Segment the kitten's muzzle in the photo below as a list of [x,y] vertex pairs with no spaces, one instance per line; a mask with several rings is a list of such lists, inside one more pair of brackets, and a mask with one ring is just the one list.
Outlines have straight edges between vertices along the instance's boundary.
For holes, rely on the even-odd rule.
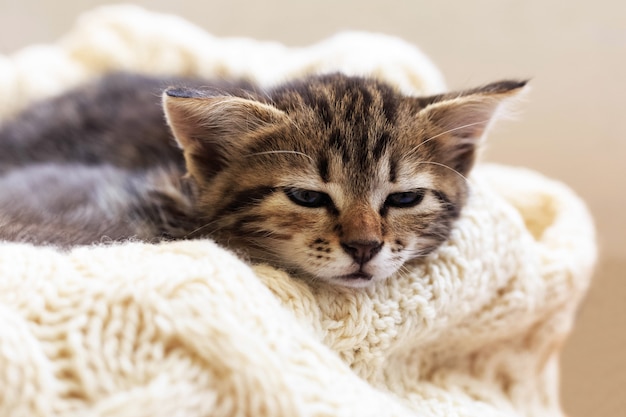
[[379,241],[352,241],[348,242],[341,242],[341,245],[345,252],[351,256],[354,261],[361,265],[365,264],[373,258],[382,249],[383,243]]

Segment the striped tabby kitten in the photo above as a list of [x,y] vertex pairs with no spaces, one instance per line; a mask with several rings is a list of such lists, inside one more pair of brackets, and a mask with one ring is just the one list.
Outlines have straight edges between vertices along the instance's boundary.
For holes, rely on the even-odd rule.
[[[249,85],[220,83],[208,88],[203,80],[164,79],[118,73],[31,107],[0,128],[0,239],[67,246],[135,238],[145,241],[210,237],[256,262],[265,262],[312,278],[355,288],[389,277],[408,260],[433,252],[448,236],[453,222],[464,205],[468,191],[464,178],[473,166],[477,144],[503,100],[515,94],[526,83],[507,80],[471,90],[428,97],[407,97],[381,81],[335,74],[310,77],[265,90]],[[165,88],[160,105],[158,97],[166,85],[185,86]]]

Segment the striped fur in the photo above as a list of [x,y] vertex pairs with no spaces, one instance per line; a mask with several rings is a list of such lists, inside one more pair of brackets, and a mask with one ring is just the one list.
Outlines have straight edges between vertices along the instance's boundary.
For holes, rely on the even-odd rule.
[[[371,79],[332,74],[294,82],[264,93],[235,98],[204,96],[197,92],[165,94],[164,101],[169,122],[185,153],[188,167],[199,188],[198,208],[207,223],[193,235],[208,235],[234,248],[239,248],[254,260],[264,261],[317,278],[349,286],[363,286],[372,280],[383,279],[395,272],[408,260],[428,255],[445,240],[466,199],[467,185],[464,178],[473,164],[476,146],[502,99],[522,87],[523,83],[503,82],[467,92],[426,98],[405,97],[387,84]],[[288,191],[294,188],[326,194],[326,201],[318,207],[305,207],[290,200]],[[391,194],[422,190],[424,200],[412,207],[395,207],[385,202]],[[223,169],[207,175],[202,163],[207,154],[220,159]],[[224,112],[219,106],[226,103],[230,111]]]

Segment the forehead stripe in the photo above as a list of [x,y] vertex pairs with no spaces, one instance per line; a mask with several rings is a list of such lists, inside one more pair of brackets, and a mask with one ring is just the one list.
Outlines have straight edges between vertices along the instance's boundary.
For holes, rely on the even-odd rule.
[[397,168],[398,162],[396,158],[392,156],[389,160],[389,181],[393,183],[395,183],[397,179]]
[[391,138],[388,132],[383,132],[380,136],[376,141],[372,150],[374,159],[377,161],[379,160],[391,141]]
[[329,163],[328,158],[325,156],[320,156],[318,159],[318,170],[321,178],[324,183],[328,183],[330,179],[329,176],[328,168]]

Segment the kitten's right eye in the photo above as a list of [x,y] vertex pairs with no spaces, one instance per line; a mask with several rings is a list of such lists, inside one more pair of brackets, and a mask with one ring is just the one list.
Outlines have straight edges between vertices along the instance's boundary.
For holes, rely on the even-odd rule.
[[297,204],[305,207],[309,207],[313,208],[325,206],[330,202],[330,197],[326,194],[321,192],[310,190],[294,188],[285,189],[285,193],[290,199],[290,200]]

